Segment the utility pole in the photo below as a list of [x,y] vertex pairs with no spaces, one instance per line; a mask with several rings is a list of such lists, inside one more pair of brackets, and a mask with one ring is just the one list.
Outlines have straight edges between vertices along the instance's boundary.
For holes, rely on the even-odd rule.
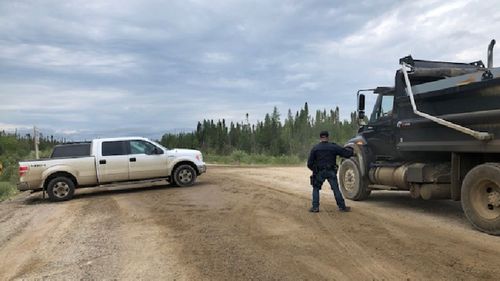
[[35,125],[33,128],[33,135],[35,150],[35,155],[36,159],[39,159],[39,132]]

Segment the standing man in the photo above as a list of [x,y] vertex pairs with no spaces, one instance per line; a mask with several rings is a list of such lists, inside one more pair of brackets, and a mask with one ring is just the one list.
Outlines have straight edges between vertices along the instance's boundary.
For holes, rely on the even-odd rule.
[[351,148],[344,148],[334,143],[329,143],[329,133],[323,130],[320,134],[320,143],[314,146],[311,151],[308,159],[307,166],[313,173],[311,176],[311,185],[313,186],[312,199],[312,208],[308,211],[313,212],[319,212],[319,192],[325,180],[328,180],[335,197],[339,210],[345,212],[350,211],[350,207],[346,206],[342,195],[339,189],[336,173],[337,171],[336,158],[339,156],[346,158],[353,156],[353,152]]

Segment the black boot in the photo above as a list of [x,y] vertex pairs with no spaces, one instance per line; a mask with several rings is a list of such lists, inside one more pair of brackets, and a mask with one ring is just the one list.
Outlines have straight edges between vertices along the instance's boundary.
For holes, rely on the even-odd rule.
[[309,209],[309,213],[310,212],[316,213],[319,212],[319,207],[312,207]]
[[350,212],[351,211],[351,207],[347,206],[343,207],[345,208],[339,208],[339,211],[344,212]]

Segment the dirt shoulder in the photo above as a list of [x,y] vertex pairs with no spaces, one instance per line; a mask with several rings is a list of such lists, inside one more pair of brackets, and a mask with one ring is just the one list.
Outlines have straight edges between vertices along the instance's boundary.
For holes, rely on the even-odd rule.
[[459,202],[413,200],[405,193],[374,193],[368,202],[347,202],[354,208],[351,213],[338,213],[331,191],[325,185],[321,194],[321,212],[316,214],[308,213],[311,189],[308,185],[308,170],[300,167],[243,167],[211,167],[195,186],[184,188],[164,186],[78,190],[75,200],[56,204],[41,200],[39,195],[22,195],[0,205],[0,279],[88,279],[249,280],[302,280],[306,279],[333,280],[495,280],[500,274],[500,237],[490,236],[473,230],[462,213]]

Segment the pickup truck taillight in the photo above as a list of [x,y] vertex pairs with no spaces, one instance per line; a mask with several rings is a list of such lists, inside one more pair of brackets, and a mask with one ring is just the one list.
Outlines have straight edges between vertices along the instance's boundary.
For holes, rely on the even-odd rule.
[[21,177],[25,175],[29,169],[29,167],[27,166],[20,166],[19,169],[19,176]]

